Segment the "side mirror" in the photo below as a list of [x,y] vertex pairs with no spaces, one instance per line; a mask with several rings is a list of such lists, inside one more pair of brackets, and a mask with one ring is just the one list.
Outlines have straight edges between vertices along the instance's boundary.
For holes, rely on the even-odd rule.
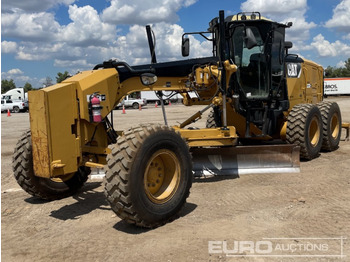
[[145,73],[140,76],[140,79],[143,85],[148,86],[153,85],[157,80],[157,76],[151,73]]
[[293,43],[289,41],[285,41],[285,45],[286,55],[288,55],[288,50],[293,47]]
[[182,38],[182,56],[185,57],[189,56],[190,43],[189,38]]
[[244,41],[245,44],[248,49],[252,49],[253,47],[257,46],[257,42],[255,37],[254,34],[250,28],[246,28],[245,30],[245,34]]
[[289,41],[285,41],[285,49],[289,49],[293,47],[293,43]]

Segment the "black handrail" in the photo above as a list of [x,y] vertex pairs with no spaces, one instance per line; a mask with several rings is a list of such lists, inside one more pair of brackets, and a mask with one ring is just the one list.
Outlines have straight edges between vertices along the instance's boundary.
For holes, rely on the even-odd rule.
[[130,73],[134,75],[140,75],[144,73],[155,73],[155,68],[143,69],[136,70],[130,67],[126,62],[111,60],[107,61],[105,61],[101,64],[96,65],[93,69],[94,70],[96,70],[102,68],[114,68],[118,71],[118,67],[122,67],[126,68],[129,72]]

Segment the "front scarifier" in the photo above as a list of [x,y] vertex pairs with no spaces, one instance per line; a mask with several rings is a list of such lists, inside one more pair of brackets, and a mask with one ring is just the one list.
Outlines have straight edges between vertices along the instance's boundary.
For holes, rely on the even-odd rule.
[[105,194],[114,212],[128,223],[135,224],[139,226],[152,228],[163,224],[174,219],[184,204],[188,196],[192,182],[192,161],[188,146],[181,136],[172,129],[166,126],[156,125],[149,125],[130,129],[124,135],[119,137],[117,143],[112,146],[112,151],[107,160],[108,168],[106,172],[105,183]]

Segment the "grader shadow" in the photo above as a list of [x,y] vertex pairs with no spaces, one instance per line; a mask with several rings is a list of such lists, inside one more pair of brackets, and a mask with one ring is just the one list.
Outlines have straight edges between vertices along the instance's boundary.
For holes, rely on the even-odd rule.
[[[118,221],[113,227],[113,228],[117,230],[128,234],[132,234],[136,235],[149,232],[150,231],[154,230],[155,229],[144,228],[138,227],[134,225],[130,224],[129,224],[123,220]],[[182,209],[176,218],[172,221],[170,223],[176,221],[178,219],[182,217],[186,216],[192,212],[196,209],[197,205],[193,203],[189,203],[187,202]],[[168,223],[164,225],[170,224]]]
[[[107,210],[111,210],[103,192],[95,190],[101,186],[101,182],[94,182],[90,183],[86,183],[82,189],[76,194],[71,197],[77,201],[72,204],[68,204],[63,206],[57,210],[52,210],[50,216],[64,221],[67,220],[74,220],[78,219],[82,216],[88,214],[97,209]],[[36,205],[43,205],[51,202],[43,200],[33,197],[25,199],[25,202]],[[64,201],[63,199],[58,201]]]

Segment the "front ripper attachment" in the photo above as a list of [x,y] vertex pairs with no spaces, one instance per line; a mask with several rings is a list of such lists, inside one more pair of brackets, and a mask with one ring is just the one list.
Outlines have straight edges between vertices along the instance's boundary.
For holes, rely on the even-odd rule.
[[191,148],[191,152],[193,157],[193,170],[195,176],[230,175],[257,174],[266,173],[296,173],[300,172],[300,147],[295,145],[285,144],[280,145],[270,145],[248,146],[242,146],[218,148]]

